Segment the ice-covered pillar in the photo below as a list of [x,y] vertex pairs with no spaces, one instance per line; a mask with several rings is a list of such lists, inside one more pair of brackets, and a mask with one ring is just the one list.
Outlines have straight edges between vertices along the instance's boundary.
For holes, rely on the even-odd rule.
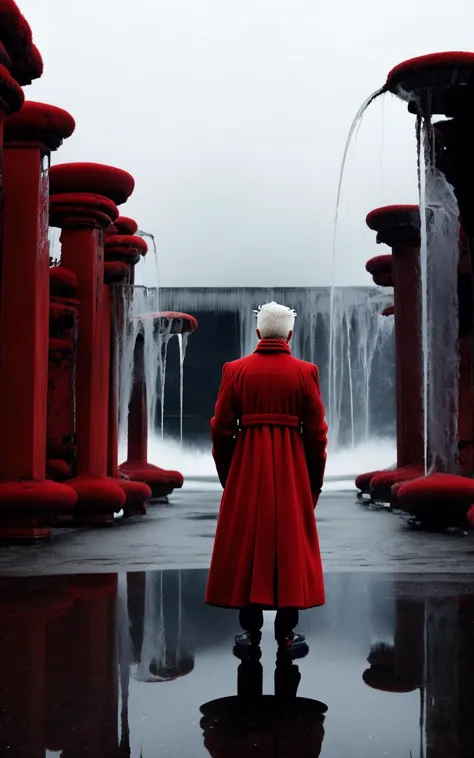
[[377,232],[377,242],[387,244],[392,250],[392,269],[394,293],[396,356],[396,407],[397,429],[397,468],[423,463],[424,454],[423,431],[423,414],[421,394],[421,375],[420,314],[419,294],[420,222],[418,206],[406,205],[381,207],[369,213],[366,220],[368,227]]

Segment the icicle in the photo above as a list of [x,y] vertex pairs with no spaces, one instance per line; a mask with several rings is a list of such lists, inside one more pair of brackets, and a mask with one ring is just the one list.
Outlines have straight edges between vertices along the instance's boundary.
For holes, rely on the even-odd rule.
[[159,334],[159,361],[160,383],[161,420],[160,426],[161,430],[161,437],[163,440],[164,434],[164,424],[165,402],[166,377],[168,345],[171,335],[171,321],[165,331]]
[[180,444],[183,445],[183,415],[184,393],[184,363],[186,352],[188,337],[188,333],[180,334],[178,335],[180,370]]
[[157,397],[157,376],[159,364],[159,349],[158,338],[155,332],[154,321],[150,316],[158,311],[158,290],[137,286],[123,285],[114,287],[114,318],[118,344],[116,384],[117,390],[119,422],[119,447],[123,456],[126,445],[128,422],[128,412],[133,380],[135,343],[138,335],[143,335],[145,347],[144,356],[149,428],[154,428]]

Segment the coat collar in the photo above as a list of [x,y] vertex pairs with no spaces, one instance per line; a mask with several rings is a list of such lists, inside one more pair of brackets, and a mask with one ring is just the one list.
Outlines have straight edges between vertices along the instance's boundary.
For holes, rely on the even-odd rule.
[[263,339],[258,342],[255,352],[285,352],[291,355],[291,351],[289,345],[286,341],[279,339]]

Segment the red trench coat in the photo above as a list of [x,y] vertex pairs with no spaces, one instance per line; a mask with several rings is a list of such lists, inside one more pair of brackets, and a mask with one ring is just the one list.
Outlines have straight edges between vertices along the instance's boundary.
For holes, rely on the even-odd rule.
[[215,463],[224,492],[221,504],[206,595],[206,603],[231,608],[242,608],[249,604],[257,604],[269,608],[294,607],[303,609],[324,604],[324,583],[314,509],[323,481],[326,456],[326,428],[317,367],[312,364],[293,358],[287,342],[272,339],[260,341],[254,354],[225,365],[211,428]]

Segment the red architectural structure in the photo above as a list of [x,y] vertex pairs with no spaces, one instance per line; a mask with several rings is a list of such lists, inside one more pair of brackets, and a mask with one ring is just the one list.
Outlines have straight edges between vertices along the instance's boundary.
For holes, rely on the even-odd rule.
[[[474,53],[448,52],[407,60],[389,72],[385,88],[406,102],[410,111],[417,115],[419,127],[424,122],[431,135],[426,141],[426,161],[431,170],[441,171],[454,188],[460,214],[460,254],[458,271],[460,376],[459,381],[459,454],[456,470],[436,471],[435,461],[424,461],[421,453],[420,426],[422,407],[419,368],[419,330],[412,325],[419,323],[420,297],[415,285],[420,222],[407,224],[407,206],[403,206],[402,217],[397,209],[382,209],[369,214],[368,223],[378,234],[378,241],[387,242],[393,250],[395,292],[395,318],[397,337],[397,447],[399,467],[424,465],[430,472],[428,476],[416,476],[416,468],[411,470],[411,475],[401,479],[396,472],[386,472],[357,483],[376,491],[383,484],[383,495],[414,516],[417,521],[439,525],[460,525],[466,523],[466,516],[474,499],[474,461],[473,452],[474,430],[474,360],[473,293],[472,278],[474,255],[474,194],[471,181],[474,161],[471,132],[474,91]],[[407,231],[409,244],[402,238],[402,246],[412,251],[407,255],[396,250],[400,242],[399,230],[382,227],[379,222],[396,221],[397,215],[404,222],[403,237]],[[448,121],[439,121],[431,126],[432,116],[446,116]],[[409,359],[417,355],[416,363]],[[386,492],[392,483],[391,493]]]
[[[117,206],[129,199],[135,180],[125,171],[97,164],[83,163],[57,165],[50,170],[50,156],[75,130],[75,121],[64,109],[24,100],[23,87],[42,75],[42,59],[33,42],[31,30],[13,0],[1,0],[0,5],[0,149],[3,202],[0,227],[0,425],[0,538],[34,539],[49,536],[52,525],[60,524],[81,525],[112,519],[114,512],[143,513],[152,491],[145,481],[133,481],[118,469],[115,384],[116,370],[116,334],[113,329],[112,286],[134,283],[133,266],[148,249],[133,220],[119,216]],[[61,228],[61,264],[50,267],[48,224]]]
[[420,277],[419,272],[420,230],[419,206],[390,206],[376,209],[367,215],[366,224],[377,233],[377,242],[391,247],[393,255],[384,255],[370,260],[366,267],[373,277],[374,283],[380,286],[394,286],[394,301],[396,361],[397,468],[363,474],[356,479],[358,489],[371,495],[373,499],[391,501],[391,486],[400,481],[405,481],[424,475],[423,416],[421,398],[421,328],[419,306]]
[[[69,487],[46,480],[47,393],[49,340],[49,249],[48,244],[49,156],[74,130],[74,120],[65,111],[38,103],[27,103],[20,111],[6,119],[4,131],[3,174],[4,209],[3,222],[3,245],[1,266],[0,339],[0,423],[4,432],[0,437],[0,533],[5,537],[34,537],[47,535],[52,516],[74,507],[78,495]],[[18,265],[19,250],[22,264]],[[18,334],[23,337],[19,345]]]

